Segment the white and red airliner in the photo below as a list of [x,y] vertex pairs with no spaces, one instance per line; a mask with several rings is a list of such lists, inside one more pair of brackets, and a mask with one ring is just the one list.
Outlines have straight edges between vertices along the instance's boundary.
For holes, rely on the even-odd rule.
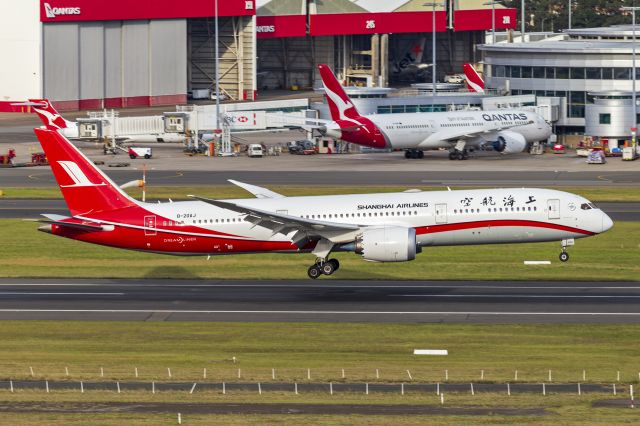
[[330,275],[340,267],[338,261],[329,257],[331,252],[348,251],[361,255],[364,260],[380,262],[412,261],[424,247],[434,246],[562,241],[561,261],[569,260],[566,248],[576,239],[595,235],[607,231],[612,225],[611,219],[587,199],[570,193],[544,189],[484,189],[457,191],[422,192],[413,190],[397,193],[288,197],[257,186],[230,181],[255,195],[253,199],[218,200],[192,196],[193,201],[158,203],[140,202],[130,197],[52,126],[35,130],[72,216],[44,214],[42,231],[80,241],[119,248],[175,255],[225,255],[262,252],[311,253],[317,260],[308,268],[308,275],[314,279],[323,274]]
[[358,111],[328,66],[321,63],[318,67],[321,76],[332,120],[317,120],[319,125],[314,128],[331,137],[367,147],[401,149],[405,150],[405,158],[423,158],[423,151],[444,148],[450,150],[449,159],[463,160],[468,158],[468,148],[475,149],[486,145],[503,154],[518,153],[523,151],[529,143],[547,140],[551,134],[551,128],[547,122],[536,113],[522,110],[462,111],[409,113],[373,114],[363,116]]

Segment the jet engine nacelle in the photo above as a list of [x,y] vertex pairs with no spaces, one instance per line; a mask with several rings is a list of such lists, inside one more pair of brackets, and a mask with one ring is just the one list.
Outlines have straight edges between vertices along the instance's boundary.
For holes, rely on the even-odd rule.
[[523,151],[526,147],[527,143],[525,138],[522,134],[508,130],[504,130],[499,132],[496,140],[492,144],[493,148],[497,151],[501,153],[508,154],[518,153]]
[[414,228],[409,228],[394,226],[387,226],[385,227],[365,229],[363,233],[356,242],[356,252],[362,255],[365,260],[381,262],[398,262],[415,260],[416,254],[416,233]]

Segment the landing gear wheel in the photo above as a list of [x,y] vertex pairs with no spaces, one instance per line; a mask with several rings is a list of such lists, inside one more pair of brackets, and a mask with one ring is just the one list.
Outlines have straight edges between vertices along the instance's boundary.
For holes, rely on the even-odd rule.
[[335,265],[333,262],[329,261],[327,261],[321,266],[321,270],[323,274],[328,275],[330,275],[334,273],[335,271]]
[[457,151],[456,154],[456,158],[459,160],[464,160],[465,158],[464,153],[460,151]]
[[450,151],[449,154],[449,158],[450,160],[454,160],[458,157],[457,156],[455,151]]
[[563,251],[564,252],[561,252],[559,256],[559,260],[562,262],[567,262],[569,259],[569,255],[568,253]]
[[330,263],[332,263],[334,266],[334,272],[338,270],[340,268],[340,264],[338,260],[336,259],[331,259],[327,262]]
[[411,157],[411,152],[407,150],[404,153],[404,155],[406,159],[410,159]]
[[417,158],[422,159],[424,156],[424,152],[422,151],[418,151],[417,156]]
[[308,276],[312,279],[317,279],[322,273],[321,269],[316,265],[313,265],[309,267],[308,272]]

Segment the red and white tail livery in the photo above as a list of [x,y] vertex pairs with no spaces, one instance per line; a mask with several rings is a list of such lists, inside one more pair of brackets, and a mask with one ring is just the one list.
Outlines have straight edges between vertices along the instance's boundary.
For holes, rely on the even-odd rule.
[[333,252],[354,252],[367,261],[384,262],[412,261],[424,248],[434,246],[562,241],[561,261],[568,261],[567,247],[573,245],[574,240],[606,232],[613,224],[609,217],[585,198],[570,193],[544,189],[477,189],[473,190],[288,197],[258,186],[230,181],[253,194],[257,198],[221,200],[192,196],[193,201],[158,203],[138,202],[127,195],[57,130],[35,129],[36,134],[49,160],[56,180],[72,215],[68,217],[45,213],[40,231],[80,241],[132,250],[178,255],[227,255],[247,253],[311,253],[316,260],[306,271],[311,278],[333,274],[339,267],[338,260],[329,256]]
[[472,64],[467,63],[463,65],[465,77],[467,87],[470,92],[484,93],[485,89],[484,81]]

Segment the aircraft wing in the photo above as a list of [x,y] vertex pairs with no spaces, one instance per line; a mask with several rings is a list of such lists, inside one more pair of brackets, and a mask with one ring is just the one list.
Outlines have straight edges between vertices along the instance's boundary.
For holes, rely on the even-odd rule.
[[[245,220],[250,222],[255,226],[260,226],[271,230],[273,235],[280,233],[286,235],[294,231],[298,232],[292,237],[293,243],[297,243],[307,238],[320,237],[325,238],[334,242],[341,242],[340,238],[335,238],[341,235],[350,234],[360,229],[359,225],[344,224],[328,222],[297,217],[285,214],[268,211],[246,206],[236,203],[205,198],[192,195],[187,196],[216,206],[225,209],[246,215]],[[353,237],[344,239],[349,242]]]
[[284,198],[285,196],[262,187],[245,183],[230,179],[228,179],[228,182],[240,187],[253,194],[257,198]]
[[528,121],[530,122],[510,125],[501,125],[497,123],[492,127],[479,129],[475,131],[463,128],[461,129],[456,128],[452,129],[442,130],[432,134],[423,141],[425,143],[444,141],[456,142],[461,139],[465,140],[485,136],[492,133],[524,125],[533,123],[533,121]]

